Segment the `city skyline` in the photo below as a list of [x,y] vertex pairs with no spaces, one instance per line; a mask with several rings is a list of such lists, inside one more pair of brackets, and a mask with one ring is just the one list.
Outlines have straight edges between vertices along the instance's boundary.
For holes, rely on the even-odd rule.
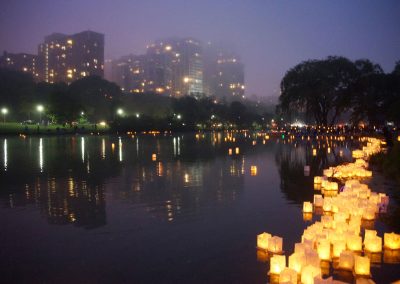
[[[159,1],[133,2],[123,1],[116,5],[106,1],[65,2],[41,1],[32,3],[25,1],[9,1],[4,3],[0,16],[0,51],[4,50],[15,53],[36,53],[38,45],[45,35],[57,32],[72,34],[84,30],[92,30],[105,34],[105,59],[115,59],[128,54],[144,54],[148,44],[159,38],[174,36],[196,38],[205,42],[225,42],[239,53],[246,68],[246,92],[249,96],[254,93],[260,96],[279,96],[279,84],[286,71],[303,60],[324,58],[330,55],[346,56],[351,59],[368,58],[382,66],[385,72],[391,72],[396,61],[400,59],[399,40],[400,28],[400,3],[393,1],[378,2],[368,1],[336,1],[332,3],[317,1],[302,2],[285,5],[285,1],[279,2],[255,1],[249,4],[239,1],[228,1],[192,3],[176,0],[167,2]],[[35,27],[31,31],[26,27]]]

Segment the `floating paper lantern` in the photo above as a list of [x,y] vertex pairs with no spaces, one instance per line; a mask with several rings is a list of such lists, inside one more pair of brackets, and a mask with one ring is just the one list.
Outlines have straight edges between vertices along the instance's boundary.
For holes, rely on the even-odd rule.
[[331,250],[330,241],[325,239],[326,240],[321,240],[319,241],[317,249],[318,255],[321,260],[330,260],[331,258]]
[[228,155],[232,155],[232,149],[230,147],[228,150]]
[[345,251],[346,247],[346,241],[342,240],[337,240],[333,242],[333,246],[332,255],[334,258],[338,258],[343,251]]
[[390,233],[385,233],[384,236],[384,247],[389,249],[398,250],[400,249],[400,234]]
[[235,149],[235,153],[238,154],[240,153],[240,151],[239,147],[236,147]]
[[354,273],[357,275],[369,276],[370,274],[370,260],[368,257],[356,256],[355,257],[355,262],[354,269]]
[[365,229],[364,234],[364,243],[369,239],[377,236],[377,231],[375,230],[371,230]]
[[250,172],[251,176],[257,176],[257,166],[251,166]]
[[154,152],[152,155],[152,161],[156,161],[157,160],[157,156]]
[[382,251],[382,238],[377,236],[372,236],[365,240],[364,245],[366,250],[372,253],[377,253]]
[[272,253],[281,253],[282,251],[282,249],[283,239],[279,237],[275,236],[274,236],[270,238],[268,242],[268,251]]
[[347,244],[347,249],[348,249],[352,251],[361,251],[362,249],[362,240],[361,236],[352,235],[347,237],[346,246]]
[[319,267],[314,266],[310,265],[308,265],[304,267],[301,274],[301,283],[304,284],[313,284],[314,282],[314,278],[317,277],[321,277],[321,268]]
[[375,219],[375,209],[370,207],[365,209],[362,215],[362,218],[365,220],[370,221]]
[[304,202],[303,205],[303,212],[306,213],[312,213],[313,211],[313,206],[311,202]]
[[400,250],[385,249],[384,252],[383,259],[385,263],[400,263]]
[[295,243],[295,247],[294,252],[295,253],[299,254],[304,255],[307,248],[307,244],[303,243]]
[[354,253],[350,251],[344,251],[340,254],[339,261],[339,268],[345,270],[353,270],[354,264]]
[[320,260],[318,254],[315,250],[311,249],[307,250],[306,250],[305,256],[306,260],[306,265],[310,265],[315,267],[319,267],[320,265]]
[[284,268],[282,272],[280,273],[279,278],[279,283],[292,284],[297,284],[297,278],[298,274],[295,270],[288,268]]
[[318,207],[322,207],[324,203],[324,199],[322,195],[316,194],[314,196],[314,206]]
[[293,269],[294,270],[299,274],[300,274],[303,266],[305,266],[306,262],[306,259],[304,253],[296,252],[289,256],[289,268]]
[[271,257],[270,262],[270,273],[273,274],[278,274],[278,275],[283,271],[286,266],[286,259],[285,255],[275,255]]
[[314,179],[314,184],[321,184],[323,179],[321,176],[315,176]]
[[264,233],[257,235],[257,247],[261,249],[267,250],[268,248],[269,239],[273,236],[272,235],[265,232]]

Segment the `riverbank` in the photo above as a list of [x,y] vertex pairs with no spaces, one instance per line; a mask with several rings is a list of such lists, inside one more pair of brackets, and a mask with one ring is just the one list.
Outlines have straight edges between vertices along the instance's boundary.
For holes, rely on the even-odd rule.
[[106,125],[98,124],[80,124],[73,126],[57,124],[42,125],[36,124],[25,124],[13,122],[0,123],[0,135],[53,135],[76,134],[87,134],[94,133],[105,134],[110,131],[110,127]]
[[388,149],[387,152],[382,152],[372,156],[369,162],[386,176],[400,182],[400,142],[396,141],[391,148]]

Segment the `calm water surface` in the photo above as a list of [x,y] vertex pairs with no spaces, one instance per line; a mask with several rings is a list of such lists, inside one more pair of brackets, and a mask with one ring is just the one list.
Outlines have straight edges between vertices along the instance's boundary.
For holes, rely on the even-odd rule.
[[[90,136],[42,137],[1,137],[0,192],[0,275],[2,283],[261,283],[268,282],[268,266],[255,249],[256,235],[264,231],[283,237],[286,254],[292,253],[295,241],[299,243],[303,229],[312,223],[304,220],[301,212],[302,202],[312,200],[313,193],[312,176],[321,173],[323,168],[350,160],[351,149],[359,145],[350,141],[335,142],[329,147],[321,144],[314,157],[312,151],[318,144],[300,140],[296,142],[274,138],[263,144],[260,138],[255,146],[251,137],[237,134],[235,142],[224,141],[227,135],[221,133],[196,136],[192,134],[127,137]],[[400,279],[400,265],[379,263],[372,266],[373,279],[379,283]],[[379,231],[399,231],[395,209],[375,223]],[[311,176],[304,176],[303,165],[311,165]],[[233,155],[228,155],[228,148],[233,148]],[[235,147],[239,147],[239,154],[235,154]]]

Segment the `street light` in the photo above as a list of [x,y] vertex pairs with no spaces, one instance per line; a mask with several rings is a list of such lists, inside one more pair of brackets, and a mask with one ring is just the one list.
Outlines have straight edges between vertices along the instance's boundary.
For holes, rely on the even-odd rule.
[[4,107],[4,108],[1,109],[1,111],[3,115],[3,121],[5,124],[5,117],[8,112],[8,109]]
[[179,120],[181,119],[181,115],[179,113],[177,116],[178,121]]
[[140,116],[140,114],[138,113],[136,113],[136,117],[139,118]]
[[37,111],[39,112],[40,120],[39,118],[39,122],[41,125],[42,117],[42,113],[44,109],[43,105],[37,105]]
[[119,108],[118,110],[117,108],[117,114],[121,116],[125,113],[124,112],[123,109]]

